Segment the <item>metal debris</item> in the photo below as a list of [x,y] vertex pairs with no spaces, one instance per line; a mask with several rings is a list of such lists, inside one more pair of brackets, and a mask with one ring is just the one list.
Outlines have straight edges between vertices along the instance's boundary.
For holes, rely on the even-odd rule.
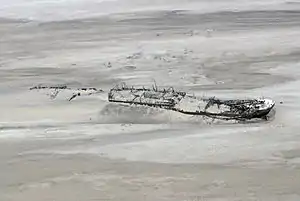
[[71,91],[72,93],[71,97],[67,100],[70,101],[74,99],[79,96],[88,96],[102,92],[103,92],[103,90],[92,87],[84,88],[77,88],[73,89],[66,86],[66,85],[48,86],[40,85],[36,85],[38,86],[31,87],[30,90],[41,90],[46,89],[50,90],[50,94],[49,94],[51,98],[52,99],[56,98],[59,93],[63,91]]

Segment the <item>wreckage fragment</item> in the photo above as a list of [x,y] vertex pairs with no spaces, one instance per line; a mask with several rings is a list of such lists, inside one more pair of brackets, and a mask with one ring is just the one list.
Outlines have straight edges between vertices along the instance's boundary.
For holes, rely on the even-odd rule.
[[187,94],[184,92],[176,91],[172,88],[169,88],[160,90],[156,88],[151,89],[142,87],[138,88],[139,87],[127,87],[127,86],[123,84],[122,86],[117,86],[110,90],[108,94],[108,100],[111,102],[117,102],[122,103],[135,104],[137,103],[141,105],[145,105],[149,106],[160,107],[168,109],[173,107]]
[[103,92],[103,90],[90,87],[91,88],[77,88],[73,89],[68,87],[65,85],[50,86],[36,85],[38,86],[31,87],[30,90],[49,90],[49,92],[48,94],[51,98],[52,99],[56,98],[59,93],[63,91],[68,91],[72,93],[72,94],[70,98],[68,98],[68,101],[70,101],[74,99],[79,96],[88,96],[102,92]]
[[108,98],[109,102],[123,103],[127,104],[144,105],[152,107],[157,107],[178,112],[189,115],[199,115],[226,120],[247,120],[255,118],[261,118],[265,119],[275,104],[274,100],[266,99],[256,99],[234,100],[222,100],[214,97],[210,98],[198,98],[193,96],[189,96],[186,92],[177,91],[172,88],[159,89],[156,87],[151,88],[137,87],[129,87],[124,84],[123,85],[112,88],[108,94]]

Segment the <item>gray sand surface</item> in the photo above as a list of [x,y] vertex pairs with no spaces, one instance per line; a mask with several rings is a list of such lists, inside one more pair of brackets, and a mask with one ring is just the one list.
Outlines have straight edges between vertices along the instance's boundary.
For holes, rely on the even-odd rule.
[[[15,0],[16,4],[10,4],[0,7],[0,105],[0,201],[88,201],[92,200],[153,201],[224,201],[248,200],[253,201],[300,201],[300,109],[299,105],[300,99],[300,5],[295,2],[263,0],[246,3],[242,0],[232,1],[213,1],[209,4],[205,1],[177,1],[172,4],[167,0],[159,2],[135,1],[117,1],[89,1],[85,4],[79,1],[61,2],[48,4]],[[261,121],[241,124],[230,122],[211,121],[200,117],[191,117],[169,111],[139,107],[126,107],[108,103],[106,93],[76,99],[71,102],[66,101],[67,94],[62,94],[52,101],[46,94],[27,90],[36,84],[66,84],[71,87],[97,87],[106,91],[119,82],[149,86],[153,85],[154,79],[159,86],[170,86],[202,95],[234,98],[257,97],[265,96],[277,102],[275,116],[268,122]]]

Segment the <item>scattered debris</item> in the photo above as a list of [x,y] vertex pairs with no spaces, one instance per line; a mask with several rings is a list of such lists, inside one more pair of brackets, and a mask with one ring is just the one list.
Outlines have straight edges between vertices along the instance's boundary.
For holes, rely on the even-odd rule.
[[108,68],[111,68],[112,66],[111,62],[107,62],[109,63],[104,63],[104,66]]
[[137,53],[133,53],[132,55],[126,57],[126,58],[131,60],[140,59],[143,55],[143,53],[141,52],[135,52]]
[[79,96],[88,96],[102,92],[104,91],[101,89],[97,89],[92,87],[88,88],[78,88],[74,89],[70,88],[65,85],[50,86],[36,85],[38,86],[31,87],[30,90],[39,90],[46,89],[50,90],[50,92],[49,94],[51,99],[55,99],[60,92],[65,91],[70,91],[72,92],[72,96],[67,100],[70,101],[74,99]]

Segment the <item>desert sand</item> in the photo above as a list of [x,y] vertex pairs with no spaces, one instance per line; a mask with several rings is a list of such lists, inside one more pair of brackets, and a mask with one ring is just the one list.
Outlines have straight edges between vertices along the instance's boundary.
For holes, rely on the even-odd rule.
[[[296,2],[278,1],[174,1],[168,0],[151,2],[130,0],[108,1],[33,1],[15,0],[9,3],[4,0],[0,10],[0,104],[0,201],[88,201],[92,200],[153,201],[235,201],[239,200],[264,201],[300,201],[300,106],[300,79],[300,5]],[[96,87],[106,90],[123,81],[130,85],[140,85],[151,86],[155,81],[158,86],[165,87],[171,86],[199,95],[234,98],[257,97],[267,97],[276,101],[276,112],[269,122],[261,121],[246,123],[211,121],[204,118],[187,116],[170,111],[140,107],[127,107],[107,102],[107,93],[78,98],[69,103],[63,93],[54,100],[50,99],[46,92],[29,91],[30,87],[40,84],[66,84],[71,87]]]

